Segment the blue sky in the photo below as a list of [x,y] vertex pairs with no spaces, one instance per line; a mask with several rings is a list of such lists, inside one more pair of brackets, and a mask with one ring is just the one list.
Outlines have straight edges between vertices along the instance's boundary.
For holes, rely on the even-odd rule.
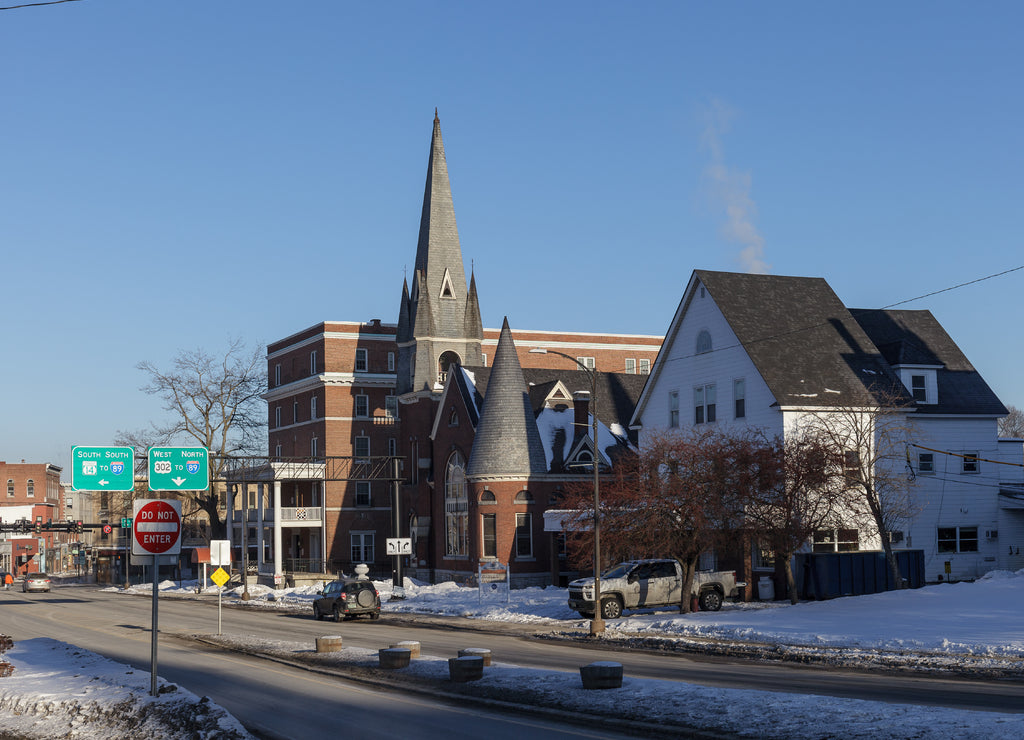
[[[498,327],[506,314],[514,328],[663,334],[693,268],[824,277],[850,308],[880,307],[1024,265],[1020,220],[1024,191],[1024,97],[1021,93],[1023,6],[1012,3],[415,2],[365,3],[241,0],[85,0],[0,12],[0,131],[0,222],[3,346],[0,460],[68,463],[72,445],[102,445],[161,416],[160,404],[142,393],[141,359],[166,367],[179,349],[221,350],[235,336],[260,346],[323,320],[396,320],[403,274],[414,256],[433,114],[439,108],[464,256],[475,268],[485,326]],[[1005,403],[1022,407],[1021,270],[902,306],[932,311]]]

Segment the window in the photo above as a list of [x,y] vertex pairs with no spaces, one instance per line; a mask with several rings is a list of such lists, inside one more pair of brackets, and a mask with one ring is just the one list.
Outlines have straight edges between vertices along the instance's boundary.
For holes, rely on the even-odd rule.
[[515,541],[516,553],[516,557],[523,558],[529,558],[533,556],[532,543],[532,515],[527,513],[517,513],[516,518]]
[[371,498],[370,481],[357,481],[355,484],[355,506],[360,507],[371,507]]
[[274,371],[274,380],[275,386],[281,386],[281,365],[279,364],[275,364]]
[[734,382],[734,419],[745,418],[745,379],[736,379]]
[[317,419],[317,396],[312,396],[310,400],[310,419]]
[[293,402],[293,423],[297,423],[299,418],[298,416],[299,404],[297,400]]
[[911,375],[911,390],[914,401],[923,403],[927,401],[926,379],[926,375]]
[[487,354],[482,354],[482,364],[483,368],[488,366],[487,361]]
[[397,438],[389,438],[387,441],[387,452],[388,456],[395,457],[397,456]]
[[450,556],[467,556],[468,532],[468,499],[465,478],[465,459],[457,449],[449,457],[445,472],[445,555]]
[[28,498],[34,497],[34,479],[28,479],[26,489]]
[[318,447],[318,438],[314,436],[311,440],[310,447],[310,453],[312,458],[316,458],[319,456]]
[[978,552],[978,529],[975,525],[971,527],[941,527],[937,529],[937,549],[939,553]]
[[625,374],[636,374],[636,358],[625,358]]
[[351,552],[351,560],[355,563],[366,563],[373,562],[374,558],[374,533],[370,532],[350,532]]
[[857,551],[859,547],[858,529],[829,529],[814,531],[812,549],[814,553],[829,552]]
[[962,472],[965,474],[973,474],[978,473],[980,469],[978,454],[975,450],[974,452],[965,452],[963,455]]
[[595,370],[596,366],[595,357],[576,357],[577,362],[584,366],[590,370]]
[[669,428],[679,428],[679,396],[678,391],[669,391]]
[[276,405],[275,410],[275,427],[281,427],[282,423],[281,422],[281,407]]
[[368,352],[366,348],[361,348],[356,350],[355,359],[355,372],[368,372]]
[[694,416],[695,424],[716,422],[716,389],[714,384],[703,385],[696,387],[694,391],[694,407],[695,411]]
[[15,485],[13,479],[8,479],[7,484],[7,497],[15,497]]
[[277,457],[281,457],[282,455],[282,446],[279,442],[275,446],[275,456]]
[[698,333],[696,340],[696,354],[701,354],[710,352],[712,349],[712,339],[710,334],[705,328]]
[[317,351],[313,350],[310,354],[310,375],[314,375],[318,373],[317,366]]
[[459,427],[459,416],[457,411],[453,408],[450,413],[448,420],[448,427]]
[[399,410],[398,397],[394,395],[389,395],[385,397],[385,413],[386,417],[392,420],[398,420]]
[[639,374],[644,375],[650,375],[650,359],[640,359],[638,364]]
[[481,514],[482,528],[482,553],[483,557],[497,557],[496,528],[496,514]]
[[930,452],[921,452],[918,456],[918,474],[930,474],[934,473],[934,454]]
[[365,458],[370,456],[370,438],[366,436],[359,436],[354,439],[354,456],[360,458]]
[[358,418],[365,418],[369,416],[369,397],[364,394],[359,394],[355,396],[355,410],[354,415]]
[[388,372],[395,372],[395,352],[387,352],[387,368]]
[[494,493],[489,490],[484,490],[480,497],[480,504],[496,504],[496,497]]
[[858,450],[846,450],[843,455],[843,461],[844,471],[847,477],[856,480],[860,479],[861,459]]
[[525,504],[534,503],[534,498],[530,492],[526,490],[522,490],[517,493],[515,497],[514,502],[518,504]]

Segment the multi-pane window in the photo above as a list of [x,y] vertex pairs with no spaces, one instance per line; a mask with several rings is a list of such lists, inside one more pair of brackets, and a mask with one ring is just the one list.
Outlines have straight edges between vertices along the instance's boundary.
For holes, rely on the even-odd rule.
[[34,480],[30,478],[27,482],[27,497],[34,497]]
[[636,374],[636,358],[625,358],[625,374]]
[[385,397],[385,415],[390,419],[397,419],[399,410],[398,401],[398,397],[394,395],[389,395]]
[[7,497],[15,497],[15,485],[13,479],[8,479],[7,484]]
[[496,513],[482,514],[482,553],[483,557],[497,557],[496,517]]
[[317,404],[317,396],[312,396],[310,400],[310,419],[316,419],[318,415]]
[[351,561],[357,563],[369,563],[374,561],[374,532],[350,532],[351,552]]
[[281,407],[276,405],[275,410],[275,427],[281,427],[282,424],[281,419]]
[[371,500],[370,481],[357,481],[355,484],[355,505],[358,507],[371,507]]
[[712,339],[710,333],[705,329],[699,332],[697,336],[695,349],[697,354],[701,354],[709,352],[712,350]]
[[396,457],[398,453],[397,449],[398,445],[396,438],[389,438],[387,441],[387,454],[392,457]]
[[449,556],[463,556],[468,554],[468,498],[465,477],[465,459],[457,449],[449,457],[445,472],[445,554]]
[[978,454],[975,450],[975,452],[967,452],[963,454],[962,472],[966,474],[978,473],[980,469]]
[[734,382],[734,418],[745,418],[745,379],[736,379]]
[[639,360],[638,365],[639,374],[644,375],[650,375],[650,360],[645,358]]
[[926,379],[926,375],[911,375],[911,390],[914,401],[923,403],[927,401]]
[[368,458],[370,455],[370,438],[367,436],[357,436],[354,440],[354,456],[358,458]]
[[812,548],[815,553],[832,552],[855,551],[859,549],[858,529],[849,529],[839,528],[837,529],[827,529],[814,531]]
[[275,456],[277,457],[281,457],[282,455],[282,446],[279,442],[275,446]]
[[364,418],[369,416],[369,397],[364,394],[359,394],[355,396],[355,417],[360,418]]
[[368,351],[364,348],[360,348],[356,349],[355,360],[355,372],[368,372]]
[[299,404],[297,400],[293,402],[293,423],[297,423],[299,419]]
[[716,422],[716,388],[714,384],[706,384],[708,385],[699,386],[694,389],[694,423],[696,424]]
[[313,350],[310,354],[310,374],[314,375],[318,372],[317,365],[317,351]]
[[274,371],[274,382],[275,386],[281,386],[281,365],[279,364],[275,364]]
[[585,367],[589,370],[595,370],[596,366],[596,362],[594,357],[581,357],[576,358],[577,362]]
[[679,428],[679,395],[678,391],[670,391],[668,395],[669,417],[668,424],[670,428]]
[[318,438],[314,436],[311,440],[310,447],[310,453],[312,458],[316,458],[319,456],[318,445]]
[[939,553],[978,552],[978,529],[975,525],[971,527],[937,527],[937,549]]
[[516,556],[526,558],[534,556],[532,546],[533,541],[532,524],[532,515],[527,513],[516,513],[515,542]]
[[930,452],[922,452],[918,454],[918,474],[929,474],[934,473],[934,454]]
[[387,368],[388,372],[395,372],[395,352],[388,352],[387,357]]

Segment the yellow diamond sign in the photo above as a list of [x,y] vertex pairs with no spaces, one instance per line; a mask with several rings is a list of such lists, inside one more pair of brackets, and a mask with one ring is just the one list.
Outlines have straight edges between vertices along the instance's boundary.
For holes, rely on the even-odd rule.
[[218,567],[210,576],[211,579],[217,586],[222,587],[229,581],[229,574],[222,568]]

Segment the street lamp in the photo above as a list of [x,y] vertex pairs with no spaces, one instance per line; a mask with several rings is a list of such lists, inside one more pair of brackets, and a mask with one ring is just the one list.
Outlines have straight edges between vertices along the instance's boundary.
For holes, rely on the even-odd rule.
[[599,467],[598,422],[596,400],[596,372],[577,359],[561,352],[540,348],[529,349],[529,353],[558,355],[576,363],[579,368],[588,374],[591,386],[590,403],[590,411],[592,419],[593,457],[592,465],[593,469],[593,505],[594,571],[594,615],[590,625],[590,632],[591,636],[603,633],[605,628],[602,612],[600,581],[600,562]]

